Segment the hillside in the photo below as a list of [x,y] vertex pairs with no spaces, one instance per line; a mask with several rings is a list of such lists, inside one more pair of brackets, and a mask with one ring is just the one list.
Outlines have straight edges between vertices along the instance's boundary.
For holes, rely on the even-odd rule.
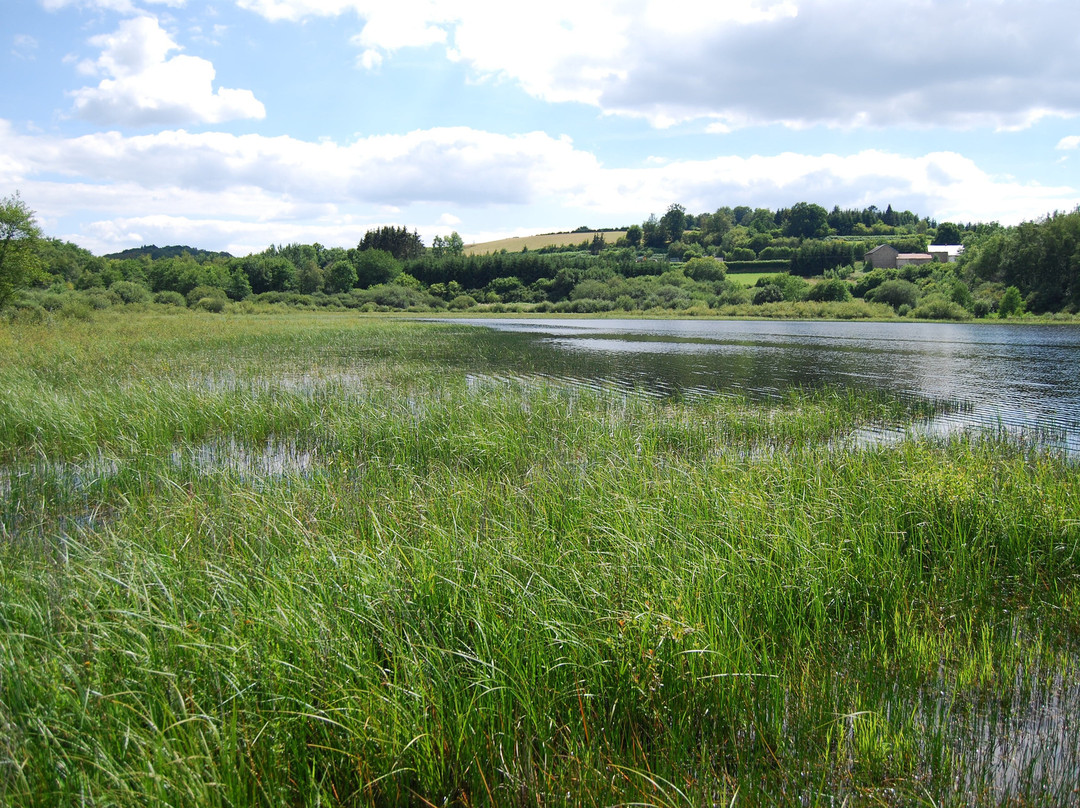
[[197,260],[205,258],[232,258],[233,256],[226,252],[216,252],[180,245],[161,247],[154,245],[145,245],[138,248],[131,248],[120,252],[104,255],[103,258],[118,260],[139,258],[144,255],[155,261],[167,258],[173,258],[188,254]]
[[557,247],[577,245],[591,242],[596,234],[600,233],[608,245],[612,245],[627,234],[625,230],[612,230],[610,231],[580,231],[517,237],[466,245],[465,250],[466,255],[479,255],[499,252],[503,250],[510,252],[520,252],[524,249],[537,250],[546,247]]

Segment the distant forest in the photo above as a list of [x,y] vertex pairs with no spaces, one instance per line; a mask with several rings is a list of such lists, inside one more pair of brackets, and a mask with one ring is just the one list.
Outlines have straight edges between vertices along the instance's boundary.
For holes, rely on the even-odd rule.
[[[38,235],[30,213],[17,196],[2,200],[4,221],[29,216],[30,231],[6,238],[0,257],[0,303],[17,316],[84,315],[119,304],[183,306],[216,312],[281,306],[372,311],[657,312],[696,315],[789,317],[966,319],[992,317],[1041,316],[1072,320],[1080,308],[1080,210],[1054,214],[1010,228],[993,223],[941,222],[891,208],[839,209],[803,202],[777,210],[736,206],[691,215],[681,204],[617,231],[621,236],[578,228],[583,241],[562,247],[467,256],[458,233],[436,237],[429,247],[414,230],[392,226],[367,231],[353,248],[326,247],[318,243],[277,245],[243,258],[189,247],[144,247],[97,258],[74,244]],[[872,267],[865,254],[884,243],[902,254],[924,254],[932,244],[964,247],[953,263],[921,257],[902,266]],[[3,256],[20,255],[17,265]]]

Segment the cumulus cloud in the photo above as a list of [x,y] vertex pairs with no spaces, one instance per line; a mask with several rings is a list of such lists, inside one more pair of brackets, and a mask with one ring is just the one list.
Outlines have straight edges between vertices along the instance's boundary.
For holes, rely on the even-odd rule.
[[0,129],[0,142],[31,171],[54,172],[98,182],[134,182],[148,188],[188,187],[215,193],[235,186],[258,187],[273,193],[293,194],[312,200],[393,205],[438,201],[472,205],[525,204],[557,187],[575,184],[574,175],[587,176],[599,166],[593,155],[574,149],[572,142],[537,132],[518,135],[500,135],[461,127],[432,129],[404,134],[375,136],[342,145],[329,141],[310,142],[288,137],[171,131],[128,138],[117,132],[98,133],[69,139],[14,136],[8,126],[6,139]]
[[188,123],[215,123],[235,119],[265,118],[265,109],[250,90],[213,88],[215,69],[210,61],[186,55],[169,55],[181,48],[152,16],[139,16],[122,22],[114,33],[93,37],[89,43],[101,49],[101,54],[94,62],[85,62],[80,65],[81,72],[106,76],[97,87],[86,87],[73,92],[74,107],[78,116],[101,125],[172,125]]
[[367,22],[354,43],[363,51],[358,62],[371,67],[399,48],[446,43],[448,57],[469,65],[480,75],[511,79],[536,98],[554,102],[574,101],[594,105],[606,113],[642,117],[659,126],[705,118],[717,133],[751,125],[780,123],[793,127],[928,126],[1024,128],[1044,118],[1080,115],[1080,78],[1070,56],[1080,48],[1080,15],[1073,0],[987,0],[893,1],[885,19],[877,5],[859,0],[754,0],[683,3],[676,12],[664,0],[548,0],[544,3],[495,4],[481,0],[403,0],[389,5],[366,0],[236,0],[240,6],[271,19],[301,20],[307,17],[354,14]]
[[1060,140],[1056,147],[1059,150],[1075,150],[1080,147],[1080,136],[1075,135],[1065,137]]
[[608,167],[569,140],[537,132],[510,136],[461,127],[368,137],[346,143],[177,130],[134,137],[112,132],[73,137],[26,135],[0,120],[0,187],[20,187],[46,221],[93,212],[93,224],[72,240],[89,245],[130,246],[136,236],[171,244],[190,233],[189,242],[212,248],[307,239],[327,244],[354,244],[367,225],[392,222],[416,227],[429,236],[457,228],[469,242],[482,235],[468,224],[483,218],[485,233],[502,214],[519,229],[551,229],[602,216],[612,224],[637,221],[678,201],[694,213],[739,204],[779,208],[803,201],[854,207],[889,204],[943,220],[1016,222],[1076,206],[1080,191],[1070,186],[1044,186],[991,175],[969,158],[951,151],[909,156],[874,149],[845,155],[788,153],[646,163],[629,167]]

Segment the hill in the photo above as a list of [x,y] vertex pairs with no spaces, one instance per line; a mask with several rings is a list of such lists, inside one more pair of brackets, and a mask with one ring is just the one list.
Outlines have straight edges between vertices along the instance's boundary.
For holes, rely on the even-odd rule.
[[160,248],[155,245],[145,245],[138,248],[133,248],[103,256],[108,259],[136,259],[144,255],[148,256],[152,260],[178,257],[186,253],[199,261],[207,259],[220,258],[232,258],[232,254],[225,252],[213,252],[187,246],[181,246],[177,245]]
[[517,237],[467,245],[464,252],[468,255],[478,255],[498,252],[504,250],[508,252],[520,252],[524,249],[537,250],[547,247],[573,246],[591,242],[597,233],[602,235],[607,244],[611,245],[626,234],[626,230],[606,230],[600,231],[590,230]]

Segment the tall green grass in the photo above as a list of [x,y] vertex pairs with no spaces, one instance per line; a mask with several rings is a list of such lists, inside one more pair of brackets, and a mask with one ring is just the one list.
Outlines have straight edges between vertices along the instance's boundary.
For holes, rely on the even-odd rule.
[[322,317],[147,316],[0,330],[0,803],[16,805],[477,805],[934,804],[1065,803],[1073,796],[1080,751],[1058,718],[1080,702],[1077,673],[1080,482],[1074,465],[996,438],[847,449],[842,438],[861,425],[900,422],[920,414],[911,404],[846,393],[804,393],[768,404],[723,398],[678,402],[475,375],[496,346],[480,331],[455,326]]

